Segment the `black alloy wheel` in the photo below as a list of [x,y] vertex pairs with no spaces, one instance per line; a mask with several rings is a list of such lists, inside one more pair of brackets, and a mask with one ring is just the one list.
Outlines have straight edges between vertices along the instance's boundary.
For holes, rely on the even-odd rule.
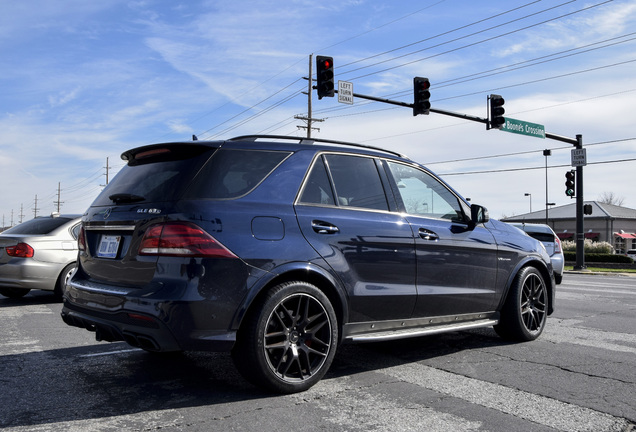
[[539,271],[533,267],[526,267],[521,270],[514,280],[501,313],[500,323],[493,327],[499,335],[506,339],[520,341],[530,341],[539,337],[546,325],[548,305],[548,292],[544,279]]
[[308,389],[320,380],[327,371],[334,357],[338,339],[337,320],[331,304],[325,294],[313,285],[303,282],[288,282],[275,287],[267,296],[261,308],[249,317],[245,327],[239,333],[233,357],[239,371],[250,381],[259,386],[282,393],[292,393]]

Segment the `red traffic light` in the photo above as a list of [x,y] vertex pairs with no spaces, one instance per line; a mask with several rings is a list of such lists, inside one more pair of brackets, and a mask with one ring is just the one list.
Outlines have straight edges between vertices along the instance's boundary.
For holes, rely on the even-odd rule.
[[334,82],[334,73],[333,66],[334,66],[332,57],[322,56],[316,56],[317,76],[317,92],[319,99],[326,97],[332,97],[335,95]]
[[429,90],[430,86],[430,80],[427,78],[418,77],[414,77],[413,82],[414,87],[414,92],[413,115],[415,116],[421,114],[428,115],[430,111],[431,105],[429,100],[431,95]]

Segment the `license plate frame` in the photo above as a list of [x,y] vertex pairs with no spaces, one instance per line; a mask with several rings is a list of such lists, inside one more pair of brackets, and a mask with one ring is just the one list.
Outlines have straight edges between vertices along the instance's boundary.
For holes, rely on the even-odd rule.
[[97,255],[98,258],[115,259],[118,255],[121,242],[121,236],[115,235],[102,235],[99,244]]

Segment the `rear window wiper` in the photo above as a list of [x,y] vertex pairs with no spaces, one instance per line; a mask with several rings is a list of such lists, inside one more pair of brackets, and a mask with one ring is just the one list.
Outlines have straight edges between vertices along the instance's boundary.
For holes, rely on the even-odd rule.
[[109,196],[109,199],[116,203],[129,203],[143,201],[145,200],[145,198],[141,196],[133,194],[123,193],[118,193]]

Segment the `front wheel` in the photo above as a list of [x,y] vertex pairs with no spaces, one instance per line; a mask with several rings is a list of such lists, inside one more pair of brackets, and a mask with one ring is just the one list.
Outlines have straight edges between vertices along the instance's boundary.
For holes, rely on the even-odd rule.
[[232,352],[234,363],[243,376],[255,385],[281,393],[292,393],[306,390],[315,384],[325,375],[334,357],[338,339],[337,319],[331,303],[324,293],[312,284],[298,281],[284,283],[276,287],[267,294],[261,306],[247,317],[238,334],[236,345]]
[[548,306],[548,292],[543,276],[535,267],[524,267],[515,277],[501,312],[500,323],[494,326],[495,331],[504,339],[519,341],[528,341],[535,340],[543,331],[546,325]]

